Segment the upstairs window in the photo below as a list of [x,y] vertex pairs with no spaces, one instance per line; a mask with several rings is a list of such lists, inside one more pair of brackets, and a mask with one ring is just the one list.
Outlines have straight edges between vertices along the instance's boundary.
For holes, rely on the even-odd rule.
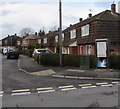
[[71,39],[76,38],[76,29],[74,29],[70,31],[70,35]]
[[41,39],[38,39],[38,44],[41,44]]
[[55,42],[58,42],[58,36],[55,36]]
[[44,38],[44,44],[48,43],[47,42],[47,38]]
[[81,33],[83,37],[89,35],[89,24],[86,24],[88,25],[82,26],[81,31]]

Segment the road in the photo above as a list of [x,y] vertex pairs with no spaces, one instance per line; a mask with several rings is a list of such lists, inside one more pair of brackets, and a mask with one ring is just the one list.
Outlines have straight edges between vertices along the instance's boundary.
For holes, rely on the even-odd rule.
[[[16,106],[25,107],[25,106],[34,107],[38,106],[39,107],[43,106],[44,107],[54,107],[59,106],[68,107],[72,106],[73,107],[88,107],[92,105],[97,105],[98,107],[98,104],[96,104],[96,100],[100,100],[101,101],[99,105],[103,107],[103,106],[108,107],[113,107],[118,106],[118,87],[117,83],[113,83],[112,81],[90,80],[81,80],[54,78],[50,76],[38,76],[27,74],[18,70],[18,60],[12,59],[6,59],[6,56],[2,56],[2,88],[3,94],[2,100],[3,106],[8,107],[12,107]],[[112,99],[115,102],[111,102]],[[106,101],[104,102],[102,104],[102,101]],[[91,98],[93,99],[91,101],[90,97]]]

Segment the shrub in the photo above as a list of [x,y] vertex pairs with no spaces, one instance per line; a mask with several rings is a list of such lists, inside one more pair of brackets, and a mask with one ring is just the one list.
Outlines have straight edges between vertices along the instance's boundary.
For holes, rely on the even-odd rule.
[[96,56],[92,55],[94,56],[90,56],[90,68],[96,68],[97,64],[96,66],[97,63],[97,59]]
[[59,66],[59,54],[53,54],[43,53],[45,54],[41,54],[40,57],[40,62],[42,65],[51,66]]
[[116,69],[120,69],[120,55],[113,55],[115,56],[110,56],[109,60],[109,64],[110,68]]
[[24,49],[26,50],[22,50],[21,49],[20,54],[26,55],[30,57],[32,57],[33,49]]
[[67,55],[63,55],[63,64],[64,66],[68,66],[79,67],[80,65],[80,55],[76,55],[68,54]]

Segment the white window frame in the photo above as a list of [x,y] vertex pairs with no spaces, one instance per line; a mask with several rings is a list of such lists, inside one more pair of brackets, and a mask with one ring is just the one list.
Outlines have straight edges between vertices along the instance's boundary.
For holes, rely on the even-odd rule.
[[70,31],[70,37],[71,39],[76,38],[76,29],[74,29]]
[[41,44],[41,39],[38,39],[38,44]]
[[62,52],[63,54],[67,54],[67,49],[64,47],[62,47]]
[[84,38],[84,36],[88,36],[89,35],[89,31],[90,25],[88,24],[81,27],[81,34]]
[[17,41],[17,45],[21,45],[21,41]]
[[[92,45],[86,45],[86,55],[92,55]],[[88,52],[87,47],[89,47],[89,51]],[[91,49],[90,50],[90,48],[91,48]]]
[[83,46],[81,44],[80,49],[80,55],[83,55],[82,49],[83,51]]
[[64,37],[64,33],[62,33],[62,41],[64,41],[65,35]]
[[23,40],[22,43],[23,44],[27,44],[27,40]]
[[46,39],[45,37],[43,41],[45,45],[47,42],[47,38]]
[[58,42],[58,36],[55,36],[55,42]]

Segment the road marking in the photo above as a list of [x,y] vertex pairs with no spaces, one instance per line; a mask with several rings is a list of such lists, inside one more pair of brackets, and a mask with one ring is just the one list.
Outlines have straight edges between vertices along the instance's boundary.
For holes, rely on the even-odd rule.
[[113,86],[113,84],[109,84],[105,85],[100,85],[103,87],[109,86]]
[[0,91],[0,94],[3,94],[4,92],[5,91]]
[[102,82],[104,83],[95,83],[98,85],[109,84],[106,82]]
[[0,97],[4,96],[2,95],[4,94],[0,94]]
[[37,88],[37,90],[41,90],[52,89],[52,87],[48,87],[44,88]]
[[19,90],[12,90],[12,92],[19,92],[30,91],[30,89],[23,89]]
[[58,75],[52,75],[53,77],[57,77],[64,78],[64,76]]
[[88,86],[93,84],[81,84],[78,86]]
[[61,89],[61,91],[72,90],[76,89],[74,86],[73,88],[69,88]]
[[118,84],[120,82],[111,82],[114,84]]
[[68,76],[63,76],[66,78],[76,79],[80,77]]
[[31,94],[31,92],[24,92],[22,93],[13,93],[12,96],[15,95],[24,95]]
[[70,85],[66,86],[59,86],[59,88],[64,88],[73,87],[73,85]]
[[45,93],[50,92],[54,92],[56,90],[47,90],[45,91],[38,91],[38,93]]
[[85,87],[81,87],[84,88],[94,88],[98,86],[87,86]]

